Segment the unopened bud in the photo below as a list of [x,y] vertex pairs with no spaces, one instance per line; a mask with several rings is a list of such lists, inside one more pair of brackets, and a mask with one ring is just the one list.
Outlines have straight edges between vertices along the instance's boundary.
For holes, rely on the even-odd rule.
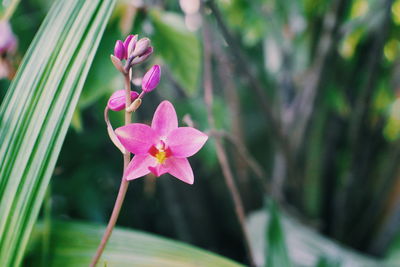
[[129,57],[139,57],[143,55],[146,51],[150,45],[150,39],[146,38],[141,38],[138,42],[137,40],[136,46],[132,53],[133,54],[129,54]]
[[118,70],[123,73],[124,73],[124,68],[120,59],[119,59],[113,55],[110,55],[111,60],[113,64],[116,68]]
[[142,102],[143,101],[139,98],[138,98],[134,100],[128,108],[126,108],[126,111],[129,112],[135,112],[140,106]]
[[126,59],[126,50],[122,41],[118,40],[115,45],[114,50],[114,56],[121,60]]
[[154,65],[151,69],[147,71],[147,72],[144,76],[142,82],[142,90],[147,93],[155,89],[160,82],[161,70],[159,65]]
[[137,39],[137,35],[128,35],[124,41],[123,43],[125,48],[127,48],[131,40],[136,36]]
[[4,20],[0,20],[0,54],[6,53],[10,53],[15,51],[17,46],[17,40],[15,36],[12,31],[11,27],[8,21]]
[[[109,99],[108,104],[107,104],[109,109],[115,111],[119,111],[125,108],[126,104],[126,94],[125,90],[119,90],[115,92],[114,92]],[[131,96],[131,101],[137,99],[138,95],[138,93],[134,91],[132,91],[130,92]]]
[[135,49],[136,47],[138,36],[136,35],[131,35],[129,36],[132,36],[128,41],[129,35],[128,37],[126,41],[125,39],[124,45],[126,50],[127,56],[128,57],[130,56]]
[[153,47],[150,46],[145,52],[142,56],[134,58],[131,63],[131,65],[133,65],[141,63],[145,61],[150,57],[153,52]]

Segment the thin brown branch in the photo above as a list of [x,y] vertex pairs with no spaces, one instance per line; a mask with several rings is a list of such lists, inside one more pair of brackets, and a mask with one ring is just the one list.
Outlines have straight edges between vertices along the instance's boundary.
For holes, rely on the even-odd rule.
[[285,134],[283,133],[280,120],[277,117],[273,112],[272,107],[273,106],[263,87],[256,77],[252,74],[250,65],[245,58],[241,49],[237,44],[239,43],[233,36],[228,29],[223,20],[220,12],[213,0],[206,1],[207,6],[211,9],[212,13],[216,20],[218,26],[224,38],[228,44],[234,59],[236,67],[241,71],[237,71],[246,80],[249,85],[249,88],[254,91],[256,98],[264,112],[264,118],[271,131],[271,136],[275,142],[273,142],[282,152],[285,158],[286,163],[288,167],[289,177],[295,176],[295,166],[290,145]]
[[[229,164],[228,158],[225,151],[220,138],[215,138],[215,142],[217,157],[221,166],[225,182],[228,188],[234,204],[235,210],[240,226],[243,235],[245,248],[247,253],[250,265],[255,266],[254,258],[252,254],[250,243],[249,235],[245,226],[245,213],[241,197],[235,183],[233,174]],[[204,99],[207,110],[209,124],[211,129],[215,129],[215,121],[212,110],[213,96],[213,92],[211,70],[211,46],[208,25],[204,19],[203,24],[204,57]]]
[[[223,93],[229,108],[229,113],[231,124],[230,129],[232,137],[234,137],[236,142],[240,143],[241,146],[245,146],[245,141],[243,127],[243,122],[239,96],[238,91],[233,79],[234,70],[232,65],[227,57],[226,52],[221,49],[221,45],[217,42],[213,42],[213,48],[216,60],[218,62],[217,67],[219,76],[221,80],[222,88]],[[251,190],[248,187],[248,169],[245,161],[241,155],[235,154],[234,159],[235,164],[238,168],[238,173],[239,183],[242,188],[245,192]]]
[[270,193],[270,186],[267,181],[267,175],[264,170],[261,166],[254,158],[247,149],[246,147],[239,139],[225,131],[219,130],[213,130],[208,132],[209,135],[214,137],[219,138],[223,137],[224,138],[233,144],[236,150],[239,154],[243,160],[243,161],[256,176],[263,189],[265,193]]
[[339,28],[340,18],[343,13],[345,2],[345,0],[337,0],[332,3],[332,8],[324,17],[322,29],[322,35],[318,43],[316,52],[312,66],[304,81],[303,87],[294,100],[293,103],[288,111],[288,123],[289,127],[288,131],[292,133],[292,142],[293,148],[296,152],[304,139],[306,131],[311,119],[311,116],[315,108],[316,100],[318,96],[323,74],[330,65],[326,63],[335,48],[336,36]]

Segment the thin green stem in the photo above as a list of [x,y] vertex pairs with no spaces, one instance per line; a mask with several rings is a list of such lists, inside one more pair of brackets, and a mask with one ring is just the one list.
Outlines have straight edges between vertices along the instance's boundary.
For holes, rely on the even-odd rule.
[[[130,182],[122,177],[120,186],[117,198],[109,221],[107,227],[100,244],[90,266],[91,267],[95,267],[99,260],[112,233],[119,215],[128,187],[129,183]],[[131,105],[131,101],[130,92],[131,90],[129,74],[124,74],[125,81],[126,99],[126,107],[129,107]],[[124,161],[124,173],[130,161],[130,154],[127,150],[123,155]],[[125,112],[125,125],[131,124],[131,113],[126,111]]]
[[3,15],[1,16],[0,20],[9,20],[12,16],[16,9],[20,1],[21,0],[13,0],[8,6]]

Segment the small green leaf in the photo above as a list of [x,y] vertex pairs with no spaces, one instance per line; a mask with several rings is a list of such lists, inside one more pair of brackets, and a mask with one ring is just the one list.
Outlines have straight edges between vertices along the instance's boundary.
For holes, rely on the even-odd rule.
[[316,265],[316,267],[340,267],[341,265],[339,261],[333,260],[330,259],[325,257],[321,257]]
[[201,55],[199,42],[195,34],[188,31],[186,28],[182,17],[176,14],[168,12],[161,12],[154,11],[149,14],[154,26],[154,34],[152,38],[153,43],[157,52],[168,65],[172,72],[173,77],[177,80],[186,91],[187,95],[193,95],[197,92],[200,69],[200,59]]
[[266,248],[266,257],[265,262],[268,263],[264,266],[283,266],[288,267],[292,266],[291,262],[289,257],[284,234],[282,226],[280,221],[280,217],[275,203],[271,202],[269,209],[269,213],[272,214],[268,224],[266,234],[267,232],[266,238],[266,242],[269,244]]

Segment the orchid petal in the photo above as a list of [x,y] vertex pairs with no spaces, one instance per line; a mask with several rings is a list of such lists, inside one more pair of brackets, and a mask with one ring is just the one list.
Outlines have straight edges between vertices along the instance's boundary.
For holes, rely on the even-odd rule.
[[167,138],[166,145],[171,149],[173,157],[182,158],[189,157],[193,155],[199,151],[208,139],[207,135],[196,129],[191,127],[180,127],[170,132]]
[[165,162],[165,166],[170,174],[184,182],[189,184],[193,184],[194,182],[194,178],[193,171],[188,160],[185,158],[177,158],[171,157]]
[[124,174],[124,178],[128,180],[131,180],[139,178],[146,175],[150,173],[149,166],[154,165],[156,161],[157,160],[153,157],[149,155],[137,155],[133,157],[133,158],[127,167],[127,168]]
[[173,130],[177,128],[178,128],[178,122],[176,112],[172,104],[168,101],[162,101],[157,108],[153,117],[152,123],[151,127],[160,135],[158,136],[166,136]]
[[162,164],[158,164],[153,167],[148,167],[148,170],[152,172],[156,177],[158,177],[168,172],[168,169]]
[[135,123],[117,128],[115,132],[124,147],[129,151],[134,154],[139,155],[148,154],[148,151],[152,145],[158,142],[159,138],[156,132],[151,128],[147,125],[138,123]]

